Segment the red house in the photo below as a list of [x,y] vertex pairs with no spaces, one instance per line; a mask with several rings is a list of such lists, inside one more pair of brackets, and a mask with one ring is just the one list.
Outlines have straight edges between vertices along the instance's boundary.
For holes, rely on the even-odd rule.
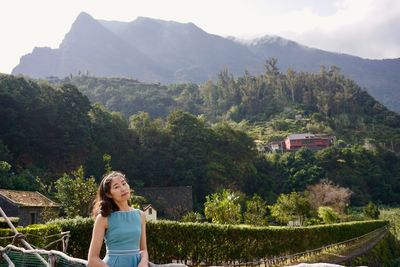
[[283,143],[284,147],[284,150],[289,151],[295,151],[303,147],[306,147],[312,150],[318,150],[331,146],[333,143],[333,138],[329,136],[316,135],[314,134],[306,133],[304,134],[294,134],[290,135],[285,139]]

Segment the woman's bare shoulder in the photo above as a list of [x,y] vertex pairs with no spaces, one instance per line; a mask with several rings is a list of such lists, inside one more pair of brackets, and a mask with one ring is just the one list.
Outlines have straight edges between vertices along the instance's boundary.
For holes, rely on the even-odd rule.
[[138,210],[140,215],[142,219],[144,219],[146,222],[146,216],[145,212],[139,209]]
[[98,225],[105,226],[103,227],[107,228],[108,220],[108,218],[103,216],[100,214],[98,214],[95,219],[95,224]]

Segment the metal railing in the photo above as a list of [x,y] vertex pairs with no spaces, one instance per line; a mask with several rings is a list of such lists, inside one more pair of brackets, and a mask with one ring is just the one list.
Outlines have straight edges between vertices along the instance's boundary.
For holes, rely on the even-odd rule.
[[[372,238],[373,240],[368,242],[365,246],[365,248],[359,251],[361,252],[351,256],[352,257],[358,256],[363,253],[370,249],[385,236],[388,231],[389,227],[385,226],[380,228],[379,228],[360,236],[340,242],[323,246],[318,248],[305,251],[288,255],[281,256],[270,258],[266,258],[250,262],[240,262],[228,264],[224,264],[221,266],[233,266],[237,267],[258,266],[263,266],[267,267],[276,266],[281,266],[297,262],[303,258],[305,258],[321,254],[324,251],[342,246],[347,246],[360,240],[365,239]],[[350,257],[338,257],[338,260],[335,260],[334,263],[339,263],[344,261],[350,259]]]
[[26,249],[12,245],[8,245],[5,247],[0,249],[0,253],[1,257],[5,259],[9,265],[9,267],[16,266],[13,262],[12,256],[8,256],[14,252],[18,253],[18,255],[14,261],[18,261],[18,257],[22,257],[25,255],[33,255],[36,257],[40,256],[42,264],[47,267],[51,267],[60,266],[59,264],[61,261],[65,263],[61,266],[87,266],[87,261],[82,259],[76,258],[71,257],[62,252],[54,250],[32,249]]

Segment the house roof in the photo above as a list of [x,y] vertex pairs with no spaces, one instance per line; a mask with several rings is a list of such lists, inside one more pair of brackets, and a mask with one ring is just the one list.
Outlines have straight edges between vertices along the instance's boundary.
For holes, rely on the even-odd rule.
[[57,203],[51,200],[38,192],[28,191],[20,191],[14,190],[0,189],[0,197],[2,197],[15,204],[20,206],[39,207],[58,207],[61,206]]
[[297,139],[295,140],[300,139],[315,138],[315,135],[314,134],[306,133],[303,133],[299,134],[292,134],[287,137],[288,139],[292,140]]
[[153,208],[151,209],[156,210],[152,204],[148,204],[143,206],[143,211],[145,211],[150,208]]

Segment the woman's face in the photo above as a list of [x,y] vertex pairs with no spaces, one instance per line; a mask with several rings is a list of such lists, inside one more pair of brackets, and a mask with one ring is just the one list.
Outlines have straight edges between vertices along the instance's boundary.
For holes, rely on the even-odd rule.
[[130,197],[130,187],[129,185],[123,177],[117,176],[113,178],[112,179],[110,185],[110,192],[108,196],[108,197],[112,198],[115,202],[119,202],[128,201]]

